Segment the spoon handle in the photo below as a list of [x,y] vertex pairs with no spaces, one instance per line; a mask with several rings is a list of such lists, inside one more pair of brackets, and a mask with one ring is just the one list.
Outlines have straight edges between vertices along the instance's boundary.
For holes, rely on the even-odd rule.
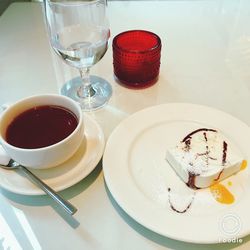
[[67,201],[63,198],[56,192],[51,188],[35,175],[26,168],[23,166],[19,165],[19,168],[21,168],[25,174],[29,177],[31,181],[39,187],[45,192],[53,199],[65,209],[65,211],[71,215],[73,215],[77,210],[77,208],[73,206],[70,202]]

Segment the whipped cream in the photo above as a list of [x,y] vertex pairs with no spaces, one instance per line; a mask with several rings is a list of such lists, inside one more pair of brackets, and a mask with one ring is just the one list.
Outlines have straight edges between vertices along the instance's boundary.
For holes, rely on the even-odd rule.
[[192,188],[204,188],[213,184],[217,181],[222,180],[239,171],[240,170],[243,159],[236,151],[233,146],[226,137],[216,130],[205,128],[201,128],[190,133],[185,137],[182,140],[176,147],[167,150],[166,159],[174,170],[187,185]]

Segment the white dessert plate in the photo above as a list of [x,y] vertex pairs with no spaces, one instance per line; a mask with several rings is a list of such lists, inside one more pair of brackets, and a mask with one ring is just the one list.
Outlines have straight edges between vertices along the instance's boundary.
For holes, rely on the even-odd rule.
[[[190,132],[200,128],[214,128],[224,134],[236,146],[243,158],[249,161],[250,157],[250,128],[244,123],[230,115],[212,108],[192,104],[172,103],[149,108],[136,113],[125,120],[114,130],[107,143],[103,158],[103,168],[106,183],[114,198],[125,212],[142,225],[155,232],[167,237],[182,241],[197,243],[217,243],[240,239],[250,233],[250,222],[249,218],[250,204],[250,180],[248,167],[220,183],[233,195],[235,200],[232,204],[222,204],[215,199],[209,188],[196,191],[187,187],[177,175],[165,159],[167,148],[174,146]],[[191,205],[185,213],[177,213],[170,204],[179,207],[186,207],[191,201]]]
[[[84,115],[84,130],[85,138],[82,143],[80,147],[74,155],[68,160],[62,164],[53,168],[42,170],[36,170],[30,169],[30,170],[56,191],[60,191],[72,186],[80,181],[88,175],[97,165],[101,158],[103,154],[105,143],[104,136],[101,128],[92,118],[87,115]],[[0,169],[0,186],[5,189],[12,192],[19,194],[28,195],[41,195],[45,194],[42,190],[37,187],[24,175],[23,175],[21,170],[13,171],[15,170],[8,170]]]

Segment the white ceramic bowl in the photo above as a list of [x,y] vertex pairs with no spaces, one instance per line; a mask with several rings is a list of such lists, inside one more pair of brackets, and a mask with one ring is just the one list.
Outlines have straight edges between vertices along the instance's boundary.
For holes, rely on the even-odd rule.
[[[43,169],[53,167],[65,161],[71,157],[76,151],[79,147],[84,137],[83,115],[79,104],[69,98],[64,96],[51,94],[45,95],[38,95],[29,97],[21,100],[12,105],[4,111],[0,119],[0,142],[8,155],[14,160],[20,164],[27,167],[37,169]],[[78,120],[78,124],[75,130],[67,137],[59,142],[49,146],[40,148],[32,149],[25,149],[16,147],[8,143],[5,139],[6,130],[8,126],[14,118],[24,111],[36,106],[40,106],[43,105],[55,105],[63,107],[73,112],[76,116]]]

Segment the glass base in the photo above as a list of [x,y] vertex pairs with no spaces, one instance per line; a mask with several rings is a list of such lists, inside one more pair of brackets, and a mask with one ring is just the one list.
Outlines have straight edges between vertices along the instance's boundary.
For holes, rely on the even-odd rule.
[[79,103],[81,107],[84,111],[90,111],[95,110],[102,107],[107,103],[110,98],[112,94],[112,88],[110,84],[104,79],[97,76],[90,75],[90,79],[91,85],[95,92],[93,96],[87,97],[83,97],[83,98],[78,96],[77,91],[81,85],[82,81],[80,77],[76,77],[65,83],[61,89],[61,94],[71,98]]

